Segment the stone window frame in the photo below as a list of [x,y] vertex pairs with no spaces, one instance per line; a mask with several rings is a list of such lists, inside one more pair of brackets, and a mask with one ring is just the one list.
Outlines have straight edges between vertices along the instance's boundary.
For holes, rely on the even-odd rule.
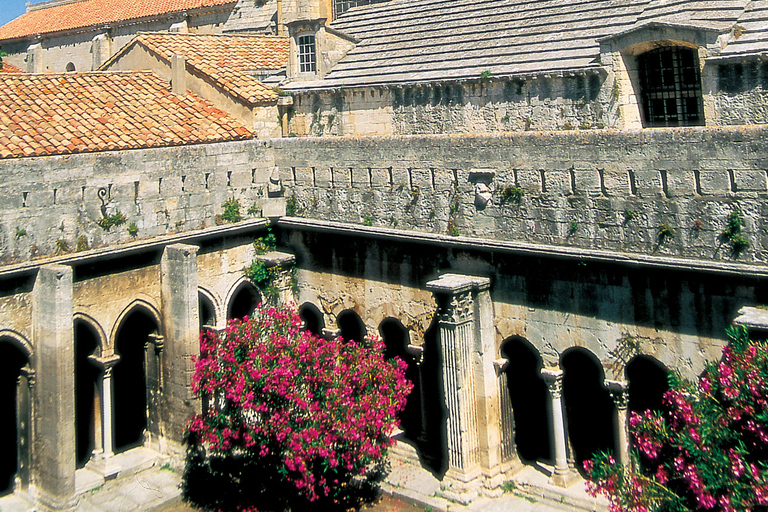
[[317,73],[317,52],[316,37],[314,33],[304,33],[298,35],[296,38],[298,63],[299,73]]
[[646,123],[643,111],[638,57],[648,51],[660,48],[678,47],[690,49],[697,58],[702,97],[699,103],[700,118],[697,123],[679,124],[675,126],[705,126],[708,121],[716,118],[711,93],[713,82],[711,59],[718,56],[720,51],[727,41],[729,28],[716,28],[698,26],[688,23],[650,21],[621,32],[596,39],[600,46],[599,60],[608,73],[608,83],[612,90],[611,97],[616,107],[618,120],[616,129],[637,129],[664,126]]
[[[704,113],[702,97],[702,83],[698,56],[695,50],[686,46],[670,45],[651,49],[636,56],[637,62],[639,89],[638,93],[641,118],[644,127],[679,127],[704,125]],[[658,64],[658,66],[648,70],[649,65]],[[685,58],[690,58],[690,62],[685,62]]]

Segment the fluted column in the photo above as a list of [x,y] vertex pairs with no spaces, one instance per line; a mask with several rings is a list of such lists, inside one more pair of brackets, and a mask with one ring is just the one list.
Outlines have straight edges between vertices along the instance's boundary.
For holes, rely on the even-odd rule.
[[562,399],[562,389],[563,371],[556,367],[554,368],[545,368],[541,370],[542,377],[546,384],[550,395],[551,403],[551,423],[555,452],[555,467],[550,479],[551,483],[561,487],[568,487],[575,475],[569,466],[567,458],[565,428]]
[[618,462],[627,469],[630,463],[629,450],[628,409],[629,394],[628,393],[628,381],[622,381],[606,380],[605,384],[614,402],[615,408],[615,416],[617,436],[616,443],[616,451]]
[[474,348],[475,321],[472,293],[475,278],[451,274],[447,274],[427,284],[427,288],[435,295],[438,306],[439,337],[441,354],[444,391],[448,413],[447,437],[449,466],[442,492],[444,496],[458,502],[467,503],[477,496],[481,474],[478,439],[476,388],[473,367],[472,352]]
[[106,357],[100,357],[93,355],[89,356],[89,360],[101,370],[97,387],[97,397],[100,407],[98,411],[99,427],[95,433],[95,447],[93,457],[86,466],[108,479],[119,472],[120,468],[114,461],[114,446],[113,435],[114,431],[113,420],[112,391],[112,370],[121,358],[114,354]]

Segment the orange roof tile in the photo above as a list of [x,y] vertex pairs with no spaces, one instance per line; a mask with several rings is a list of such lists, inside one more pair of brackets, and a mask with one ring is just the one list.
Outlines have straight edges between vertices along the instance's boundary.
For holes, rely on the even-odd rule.
[[0,72],[5,73],[20,73],[23,71],[22,70],[6,62],[2,62],[2,67],[0,68]]
[[202,8],[233,4],[237,0],[82,0],[40,8],[32,8],[21,16],[0,27],[0,41],[41,34],[45,34],[143,18],[149,18],[164,14]]
[[[246,35],[221,35],[166,33],[141,33],[135,37],[133,43],[140,44],[167,60],[176,54],[184,55],[188,66],[209,78],[221,88],[250,104],[272,102],[277,99],[277,95],[270,87],[266,86],[253,76],[253,70],[277,70],[287,65],[289,50],[289,41],[287,37]],[[122,54],[130,50],[131,43],[101,67],[105,69]]]
[[130,149],[226,141],[251,138],[252,134],[243,125],[209,103],[192,95],[177,97],[170,92],[168,83],[150,72],[93,72],[89,73],[33,74],[0,74],[0,158],[6,158]]

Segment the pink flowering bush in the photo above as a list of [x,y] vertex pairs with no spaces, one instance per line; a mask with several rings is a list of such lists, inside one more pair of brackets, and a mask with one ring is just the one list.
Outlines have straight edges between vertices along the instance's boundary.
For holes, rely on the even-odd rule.
[[721,361],[709,364],[696,385],[673,376],[669,390],[664,396],[664,412],[646,411],[641,414],[631,413],[630,430],[635,447],[633,468],[622,468],[610,456],[602,454],[583,464],[590,478],[588,488],[593,495],[602,494],[609,498],[612,511],[644,512],[649,511],[713,511],[721,512],[768,511],[768,347],[765,341],[750,340],[744,327],[733,327],[728,330],[730,342],[724,349]]
[[[226,505],[230,509],[245,509],[251,505],[247,500],[281,493],[298,494],[311,501],[319,499],[343,502],[348,496],[355,480],[367,476],[382,462],[392,441],[389,436],[397,424],[397,415],[403,409],[412,384],[405,379],[405,363],[398,359],[384,360],[384,344],[377,339],[368,339],[362,343],[340,339],[329,341],[301,330],[302,320],[292,307],[258,308],[252,319],[232,320],[223,334],[203,331],[200,338],[200,355],[195,361],[193,392],[207,404],[203,413],[194,417],[188,427],[193,471],[188,470],[184,488],[194,494],[198,482],[209,486],[214,481],[217,494],[228,494]],[[234,489],[228,493],[222,489],[230,484]]]

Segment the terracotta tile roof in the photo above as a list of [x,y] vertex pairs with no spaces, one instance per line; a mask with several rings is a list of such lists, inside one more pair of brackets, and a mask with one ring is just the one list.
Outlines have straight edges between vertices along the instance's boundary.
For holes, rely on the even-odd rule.
[[33,8],[21,16],[0,27],[0,41],[36,35],[76,29],[98,25],[118,23],[122,21],[155,17],[163,14],[231,4],[235,4],[235,0],[83,0],[40,8]]
[[34,74],[0,74],[0,158],[7,158],[130,149],[214,142],[252,138],[252,134],[237,121],[209,103],[191,95],[180,97],[170,94],[168,82],[149,72],[94,72],[90,73]]
[[22,73],[22,70],[6,62],[4,62],[3,61],[1,69],[0,67],[0,72],[5,73]]
[[277,94],[252,75],[255,70],[278,70],[287,64],[289,49],[289,41],[287,37],[267,36],[183,34],[173,33],[141,33],[127,46],[101,67],[105,69],[122,54],[130,50],[131,44],[140,44],[169,61],[174,54],[184,55],[188,66],[209,78],[221,88],[250,104],[254,104],[277,101]]

